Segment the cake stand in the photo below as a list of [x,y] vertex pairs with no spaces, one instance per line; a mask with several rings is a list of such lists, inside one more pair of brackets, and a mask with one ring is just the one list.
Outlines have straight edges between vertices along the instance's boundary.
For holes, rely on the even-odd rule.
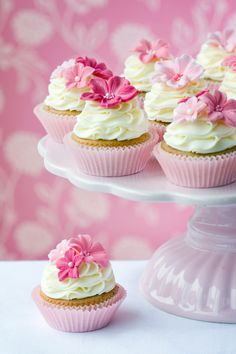
[[[39,153],[43,158],[46,169],[57,176],[64,177],[77,187],[94,191],[110,193],[131,200],[151,202],[173,202],[189,204],[194,204],[196,208],[195,212],[188,224],[187,235],[183,238],[174,238],[165,243],[155,252],[144,271],[140,281],[141,290],[148,301],[158,308],[173,314],[194,319],[216,322],[236,323],[236,182],[227,186],[207,189],[193,189],[178,187],[167,181],[159,165],[155,159],[151,159],[144,171],[134,175],[122,177],[95,177],[85,175],[79,171],[66,152],[64,145],[55,143],[47,136],[40,140],[38,147]],[[171,222],[171,218],[163,222]]]

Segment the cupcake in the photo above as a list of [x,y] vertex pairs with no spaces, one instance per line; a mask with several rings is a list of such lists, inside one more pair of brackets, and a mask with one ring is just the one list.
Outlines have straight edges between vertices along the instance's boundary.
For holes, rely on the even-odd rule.
[[97,63],[95,59],[78,57],[78,58],[66,61],[55,69],[51,75],[50,82],[48,89],[49,93],[44,102],[35,107],[34,112],[44,127],[46,131],[53,140],[59,143],[63,143],[63,138],[65,134],[72,130],[76,122],[76,117],[82,110],[85,103],[80,98],[83,93],[89,90],[88,84],[93,77],[100,77],[107,78],[111,76],[112,72],[108,69],[104,63]]
[[161,141],[166,128],[173,120],[173,112],[179,101],[187,96],[193,95],[197,92],[202,90],[206,85],[203,79],[203,69],[201,65],[197,64],[195,60],[189,55],[183,55],[174,59],[156,63],[155,68],[155,73],[153,77],[153,85],[151,91],[147,93],[144,102],[144,109],[150,122],[155,126],[158,132]]
[[220,88],[221,91],[227,94],[227,97],[232,99],[236,99],[236,55],[230,55],[232,56],[228,56],[222,63],[222,64],[226,69],[223,81],[222,82]]
[[130,55],[125,62],[124,75],[130,82],[139,92],[139,96],[141,103],[144,98],[146,93],[150,91],[152,86],[152,78],[154,71],[155,63],[159,61],[165,60],[170,58],[170,52],[168,44],[162,40],[159,39],[152,43],[147,40],[141,40],[140,44],[133,50],[134,54]]
[[202,65],[205,70],[204,74],[204,78],[208,81],[218,83],[220,84],[224,77],[225,67],[221,65],[222,61],[231,53],[236,52],[236,34],[234,30],[226,30],[222,32],[217,31],[209,34],[207,40],[201,47],[199,54],[197,55],[197,59],[198,63]]
[[120,176],[133,174],[142,170],[151,156],[152,151],[157,139],[156,134],[148,130],[148,124],[147,119],[137,100],[138,91],[123,77],[115,76],[107,80],[100,78],[91,80],[90,85],[91,92],[85,93],[80,98],[85,101],[85,106],[83,110],[77,117],[77,122],[72,133],[67,134],[64,139],[69,154],[73,156],[80,171],[86,174],[98,176]]
[[49,254],[49,263],[44,269],[40,286],[38,286],[33,290],[32,295],[33,299],[43,316],[50,326],[58,330],[68,332],[83,332],[95,330],[106,326],[111,320],[116,311],[126,296],[126,293],[122,286],[116,283],[114,277],[112,269],[104,249],[101,244],[93,241],[89,235],[80,235],[76,237],[61,241]]
[[236,101],[232,99],[227,100],[227,95],[217,90],[212,94],[208,92],[186,99],[185,102],[179,103],[177,107],[174,111],[174,121],[168,126],[164,135],[164,140],[155,148],[154,153],[160,164],[168,180],[174,184],[186,187],[199,188],[215,187],[228,184],[236,180]]

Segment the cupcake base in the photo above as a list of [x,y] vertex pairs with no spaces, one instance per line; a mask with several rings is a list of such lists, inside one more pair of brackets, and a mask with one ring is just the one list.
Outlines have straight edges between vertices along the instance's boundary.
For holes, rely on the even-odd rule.
[[40,288],[39,286],[34,289],[32,293],[32,297],[38,308],[46,321],[51,327],[60,331],[69,332],[86,332],[96,330],[104,327],[108,325],[118,308],[121,304],[126,296],[126,292],[121,285],[117,284],[118,290],[116,294],[112,298],[97,304],[93,304],[80,306],[66,306],[50,303],[44,300],[40,295]]
[[225,185],[232,183],[236,180],[236,149],[231,149],[218,154],[209,154],[208,156],[189,153],[184,154],[173,149],[169,150],[168,144],[161,142],[154,150],[154,154],[161,166],[168,180],[172,183],[180,186],[194,188],[204,188],[215,187]]

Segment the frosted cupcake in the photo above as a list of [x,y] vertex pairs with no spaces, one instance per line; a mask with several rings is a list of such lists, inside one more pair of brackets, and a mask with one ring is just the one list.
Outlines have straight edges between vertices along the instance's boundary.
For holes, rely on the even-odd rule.
[[165,60],[170,58],[170,54],[169,45],[161,39],[159,39],[152,43],[146,40],[141,40],[140,44],[134,49],[134,53],[127,58],[125,62],[124,75],[136,89],[140,92],[139,95],[140,99],[143,99],[146,93],[150,91],[152,86],[152,78],[154,71],[155,63],[159,61]]
[[146,117],[137,100],[138,91],[124,78],[118,76],[114,76],[106,80],[99,78],[91,80],[90,85],[91,93],[84,93],[80,98],[86,102],[83,111],[78,115],[76,124],[72,132],[65,137],[64,141],[69,153],[73,155],[80,171],[90,175],[103,176],[120,176],[132,174],[141,171],[145,166],[151,156],[152,150],[156,142],[157,138],[156,134],[148,130],[148,122]]
[[236,34],[234,30],[226,30],[222,32],[217,31],[209,34],[207,40],[201,47],[199,54],[197,55],[197,59],[198,63],[202,65],[205,70],[204,75],[205,79],[211,82],[219,83],[223,80],[225,71],[225,67],[221,65],[222,61],[231,53],[236,51]]
[[174,112],[174,121],[168,126],[162,142],[155,148],[154,153],[169,181],[180,186],[197,188],[214,187],[228,184],[236,180],[236,101],[231,99],[227,100],[226,95],[217,90],[212,94],[204,93],[198,97],[194,96],[179,104]]
[[80,235],[76,237],[64,240],[58,244],[56,248],[49,253],[49,263],[45,268],[42,276],[41,285],[37,287],[33,290],[32,297],[45,319],[51,327],[62,331],[71,332],[83,332],[95,330],[106,326],[111,320],[114,314],[126,296],[126,293],[122,286],[116,284],[110,263],[103,247],[98,242],[93,242],[89,235]]
[[236,55],[230,55],[232,56],[228,56],[222,63],[222,64],[226,69],[224,78],[221,84],[220,89],[221,91],[226,93],[228,98],[235,99],[236,99]]
[[51,75],[50,82],[48,89],[49,93],[44,102],[35,107],[34,112],[52,139],[59,143],[62,143],[64,135],[73,129],[76,122],[76,117],[82,110],[85,103],[80,98],[83,93],[89,91],[89,82],[95,76],[108,78],[113,74],[107,68],[104,63],[97,63],[95,59],[78,57],[78,58],[66,61],[55,69]]
[[158,132],[160,141],[162,139],[166,128],[173,120],[173,112],[179,101],[187,96],[190,96],[203,89],[206,85],[203,79],[203,69],[201,65],[197,64],[195,60],[190,56],[186,55],[183,55],[174,59],[156,63],[155,68],[155,73],[153,77],[153,85],[151,91],[147,93],[144,102],[144,109],[150,122],[155,126]]

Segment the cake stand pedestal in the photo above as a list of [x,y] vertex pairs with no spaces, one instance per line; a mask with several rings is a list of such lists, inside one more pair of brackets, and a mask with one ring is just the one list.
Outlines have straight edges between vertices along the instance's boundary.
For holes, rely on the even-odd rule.
[[172,239],[160,247],[154,254],[143,273],[140,283],[141,290],[148,301],[157,307],[173,314],[194,319],[217,322],[236,323],[236,182],[230,185],[222,187],[205,189],[192,189],[179,187],[171,184],[167,181],[160,167],[155,159],[151,159],[145,170],[135,175],[123,177],[99,177],[87,176],[77,170],[73,160],[67,154],[63,145],[55,143],[47,136],[40,140],[38,147],[39,153],[43,158],[46,169],[52,173],[68,179],[71,183],[78,187],[91,190],[110,193],[125,198],[133,200],[155,202],[165,202],[170,201],[196,205],[196,210],[188,225],[187,235],[183,238]]

